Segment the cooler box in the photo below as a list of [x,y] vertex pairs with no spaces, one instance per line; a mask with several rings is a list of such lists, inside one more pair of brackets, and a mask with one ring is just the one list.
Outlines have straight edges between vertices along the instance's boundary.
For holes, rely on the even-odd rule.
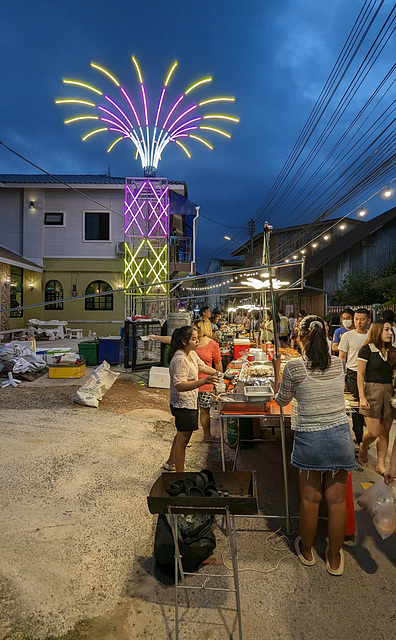
[[79,353],[83,358],[88,366],[98,366],[98,341],[93,341],[91,342],[83,342],[78,344]]
[[248,339],[235,339],[234,341],[233,352],[234,360],[240,357],[245,356],[247,355],[250,349],[250,340]]
[[151,387],[170,389],[170,380],[169,369],[164,367],[151,367],[149,377],[148,386]]
[[72,378],[81,378],[85,374],[86,370],[86,365],[84,361],[83,363],[79,364],[55,364],[49,366],[49,378],[67,379]]
[[100,364],[104,359],[110,364],[116,365],[124,361],[124,339],[119,336],[109,336],[104,338],[100,337],[99,339],[98,360]]

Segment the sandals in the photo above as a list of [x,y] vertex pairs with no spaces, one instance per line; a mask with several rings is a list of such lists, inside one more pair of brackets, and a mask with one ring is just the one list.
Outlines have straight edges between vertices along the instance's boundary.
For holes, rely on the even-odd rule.
[[368,467],[368,456],[367,452],[363,453],[361,445],[360,445],[357,458],[358,462],[361,466]]
[[298,557],[301,563],[306,566],[311,566],[317,563],[316,562],[314,555],[313,550],[311,547],[312,559],[313,560],[308,560],[302,555],[300,546],[301,540],[301,536],[297,536],[294,543],[295,550]]
[[345,559],[344,552],[342,548],[341,548],[339,552],[340,560],[340,564],[337,570],[332,570],[328,561],[328,547],[326,547],[325,555],[326,559],[326,569],[329,574],[335,576],[339,576],[343,574],[344,573]]

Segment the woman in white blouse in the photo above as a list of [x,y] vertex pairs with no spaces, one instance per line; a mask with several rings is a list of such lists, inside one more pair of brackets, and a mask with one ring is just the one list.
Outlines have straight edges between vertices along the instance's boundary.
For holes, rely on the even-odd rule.
[[[175,420],[177,432],[174,438],[168,459],[163,465],[164,470],[184,472],[185,451],[193,431],[198,430],[198,389],[205,384],[213,384],[220,381],[216,370],[206,365],[195,353],[198,343],[198,334],[196,328],[187,325],[176,329],[173,333],[168,357],[170,378],[170,408]],[[198,379],[198,371],[208,374],[206,378]]]

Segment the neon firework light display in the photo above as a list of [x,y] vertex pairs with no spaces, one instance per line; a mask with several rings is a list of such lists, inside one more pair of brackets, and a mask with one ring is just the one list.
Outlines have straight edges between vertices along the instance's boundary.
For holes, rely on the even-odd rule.
[[231,138],[230,134],[217,126],[219,120],[228,123],[238,123],[239,119],[233,116],[216,113],[202,112],[202,108],[214,108],[219,102],[232,103],[236,99],[232,97],[217,97],[190,103],[192,93],[199,88],[212,82],[212,77],[206,77],[190,85],[166,111],[164,105],[169,84],[178,63],[174,62],[166,75],[155,112],[155,117],[150,121],[149,104],[141,70],[137,60],[133,55],[131,59],[135,68],[140,86],[140,97],[141,105],[140,114],[129,94],[112,73],[95,63],[91,63],[92,68],[103,74],[116,88],[121,98],[120,104],[110,96],[94,86],[74,80],[64,79],[64,84],[82,88],[100,97],[100,101],[83,100],[76,98],[58,99],[55,104],[79,105],[95,109],[93,113],[79,115],[64,120],[65,124],[89,121],[96,121],[97,127],[87,132],[82,139],[84,141],[99,133],[110,132],[116,134],[106,151],[110,153],[121,140],[130,140],[135,147],[135,160],[139,157],[146,177],[154,177],[163,153],[169,143],[174,141],[190,159],[192,154],[185,143],[188,138],[199,142],[210,150],[214,146],[202,136],[214,133],[222,137]]

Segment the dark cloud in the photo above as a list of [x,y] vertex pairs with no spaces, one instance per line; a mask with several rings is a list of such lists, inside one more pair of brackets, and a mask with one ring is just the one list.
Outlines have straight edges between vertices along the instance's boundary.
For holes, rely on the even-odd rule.
[[[111,164],[112,175],[141,175],[141,167],[133,159],[135,150],[122,142],[110,155],[105,152],[111,139],[99,136],[81,143],[83,128],[78,125],[64,126],[63,119],[72,112],[54,105],[54,98],[67,95],[61,78],[68,77],[106,86],[106,79],[89,67],[93,60],[111,70],[134,96],[140,90],[130,58],[135,54],[142,66],[152,113],[166,72],[173,60],[180,61],[171,86],[174,96],[180,95],[191,82],[209,73],[214,79],[212,88],[203,88],[198,96],[235,95],[238,101],[228,110],[241,118],[240,125],[230,125],[231,141],[213,135],[214,152],[188,141],[193,157],[189,161],[180,149],[170,145],[165,151],[157,174],[187,181],[190,199],[199,204],[203,215],[226,224],[244,226],[256,212],[286,160],[324,84],[362,5],[362,0],[335,0],[325,5],[315,0],[279,0],[275,3],[261,0],[201,0],[198,4],[187,0],[154,0],[144,3],[133,0],[58,1],[3,0],[0,45],[2,72],[0,79],[0,139],[51,173],[102,173]],[[202,255],[215,250],[222,244],[224,228],[200,218],[198,249]],[[0,172],[34,172],[24,163],[1,148],[0,153]],[[356,112],[376,83],[370,77],[364,93],[357,99]],[[390,52],[387,60],[380,60],[382,73],[391,57]]]

